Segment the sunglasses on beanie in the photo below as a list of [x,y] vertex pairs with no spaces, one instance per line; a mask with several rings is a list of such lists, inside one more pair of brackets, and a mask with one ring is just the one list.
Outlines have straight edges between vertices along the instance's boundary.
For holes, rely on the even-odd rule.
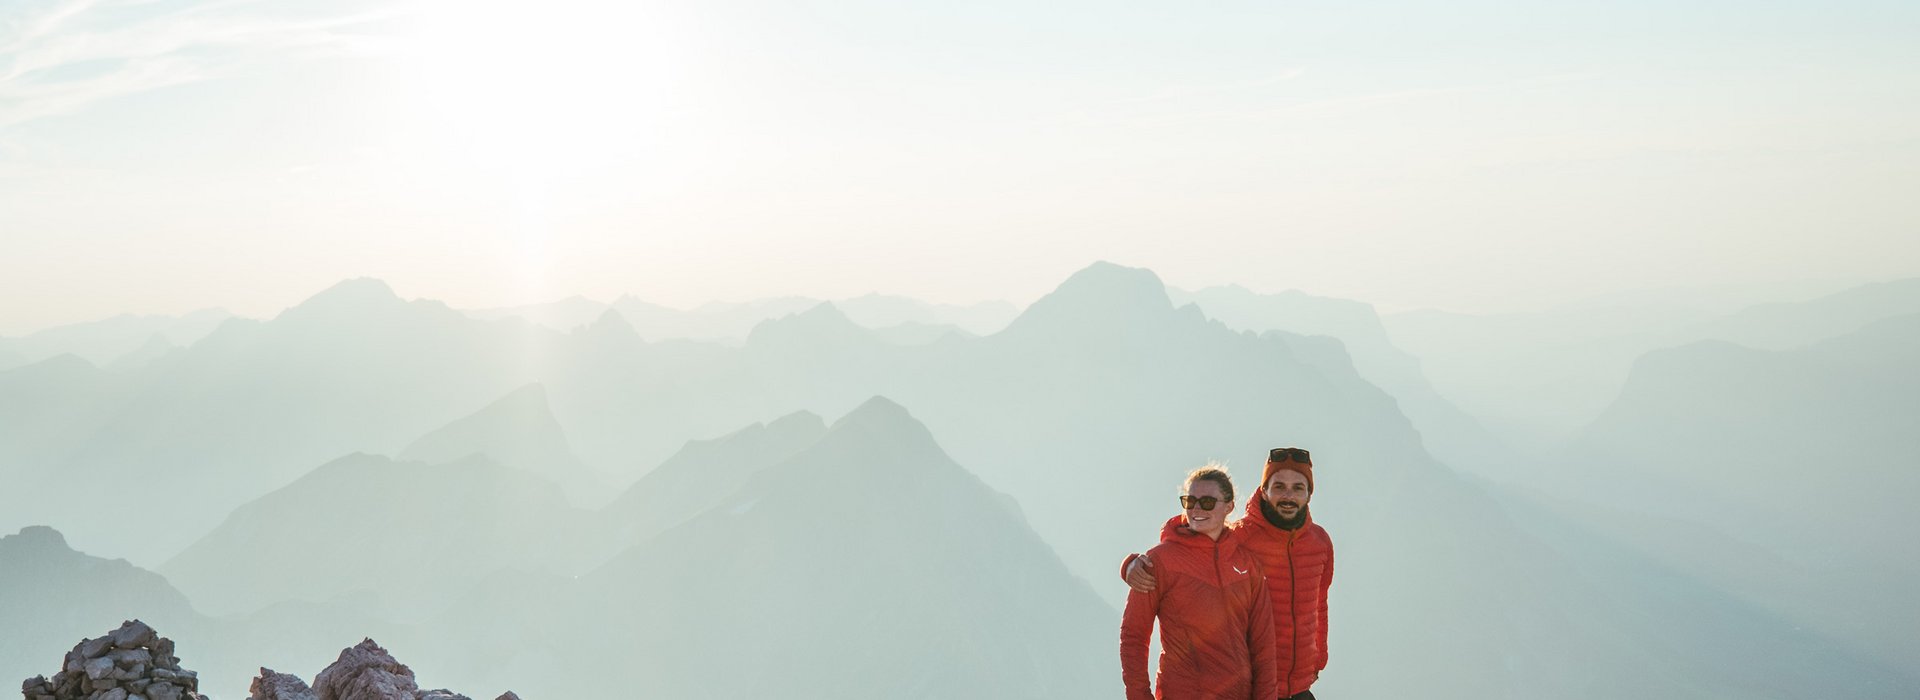
[[1292,461],[1307,464],[1311,464],[1310,454],[1308,450],[1292,447],[1284,447],[1280,448],[1273,448],[1270,452],[1268,460],[1274,462],[1283,462]]

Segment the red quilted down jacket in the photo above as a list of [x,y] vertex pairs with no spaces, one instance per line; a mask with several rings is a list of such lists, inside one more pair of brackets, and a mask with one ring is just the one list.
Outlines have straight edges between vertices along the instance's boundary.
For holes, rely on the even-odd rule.
[[[1130,592],[1123,617],[1120,638],[1121,665],[1128,700],[1272,700],[1280,695],[1270,597],[1258,564],[1229,531],[1215,541],[1186,527],[1184,516],[1176,516],[1162,529],[1161,544],[1149,550],[1159,584],[1151,593]],[[1156,681],[1150,690],[1147,671],[1149,640],[1156,618],[1159,622],[1162,652]]]
[[1306,523],[1295,530],[1283,530],[1273,525],[1261,514],[1257,492],[1247,503],[1243,517],[1231,524],[1233,537],[1245,549],[1250,551],[1266,573],[1275,621],[1276,657],[1282,683],[1280,697],[1287,697],[1310,689],[1327,662],[1327,595],[1333,575],[1333,547],[1326,531],[1312,521],[1310,512],[1306,513]]
[[[1248,500],[1243,517],[1229,525],[1231,529],[1221,540],[1233,540],[1243,552],[1250,553],[1263,571],[1274,618],[1275,654],[1280,691],[1275,697],[1288,697],[1310,689],[1327,663],[1327,595],[1333,575],[1333,549],[1327,531],[1312,522],[1309,510],[1304,526],[1290,531],[1275,527],[1260,513],[1258,492]],[[1163,576],[1157,547],[1149,553],[1155,564],[1153,572],[1158,580]],[[1133,558],[1129,556],[1121,565],[1122,579]],[[1183,521],[1183,516],[1176,516],[1168,525]]]

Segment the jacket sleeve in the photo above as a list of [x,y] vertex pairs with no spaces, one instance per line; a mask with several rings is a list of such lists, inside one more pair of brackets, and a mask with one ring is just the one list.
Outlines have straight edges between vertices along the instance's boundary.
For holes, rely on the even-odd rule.
[[1134,561],[1139,558],[1140,554],[1129,554],[1123,560],[1120,566],[1120,578],[1125,583],[1127,569],[1131,566]]
[[1253,700],[1268,700],[1279,697],[1282,690],[1282,681],[1277,658],[1278,653],[1271,597],[1267,590],[1263,574],[1256,566],[1253,601],[1248,622],[1248,647],[1251,653]]
[[1120,628],[1120,659],[1127,700],[1154,700],[1148,673],[1149,641],[1163,594],[1159,588],[1149,593],[1133,591],[1129,593]]
[[1318,621],[1318,627],[1316,631],[1316,644],[1318,655],[1316,666],[1316,672],[1324,670],[1328,660],[1328,610],[1327,601],[1334,570],[1334,553],[1329,539],[1327,562],[1322,580],[1322,586],[1319,598]]

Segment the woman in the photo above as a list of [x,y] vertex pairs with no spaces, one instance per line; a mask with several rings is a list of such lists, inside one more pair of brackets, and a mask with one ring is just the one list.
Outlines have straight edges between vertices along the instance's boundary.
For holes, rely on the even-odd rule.
[[[1227,534],[1226,518],[1234,509],[1232,481],[1223,468],[1210,464],[1187,475],[1180,498],[1183,514],[1170,519],[1162,529],[1161,543],[1149,551],[1161,583],[1150,592],[1130,592],[1123,617],[1120,640],[1122,673],[1128,700],[1271,700],[1280,694],[1274,659],[1273,620],[1262,574],[1250,554],[1241,550]],[[1155,690],[1149,688],[1147,669],[1149,640],[1156,617],[1159,621],[1162,652]]]

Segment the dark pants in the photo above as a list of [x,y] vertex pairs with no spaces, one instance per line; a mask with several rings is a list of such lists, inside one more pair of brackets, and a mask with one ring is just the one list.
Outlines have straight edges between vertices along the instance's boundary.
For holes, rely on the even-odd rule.
[[1282,700],[1316,700],[1312,692],[1310,691],[1303,691],[1297,694],[1279,699]]

